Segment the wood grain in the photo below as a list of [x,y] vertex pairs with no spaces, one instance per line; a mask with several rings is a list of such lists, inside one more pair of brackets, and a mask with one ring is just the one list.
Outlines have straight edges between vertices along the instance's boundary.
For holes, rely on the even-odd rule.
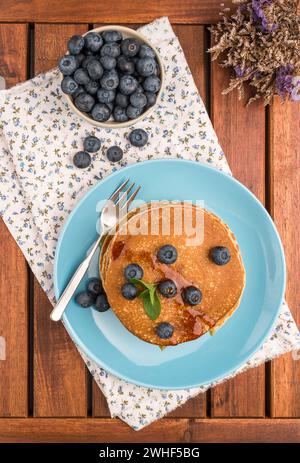
[[[220,93],[228,84],[229,76],[227,72],[214,63],[212,69],[211,93],[212,97],[212,121],[218,137],[234,176],[245,185],[263,202],[265,198],[265,111],[261,104],[256,103],[247,108],[244,106],[245,102],[240,102],[235,92],[225,96]],[[245,373],[213,389],[212,394],[212,417],[219,417],[236,416],[241,417],[262,417],[265,413],[265,369],[263,365]]]
[[113,24],[120,23],[145,23],[162,16],[168,16],[173,23],[188,23],[209,24],[218,20],[221,7],[221,3],[232,8],[232,4],[230,0],[225,0],[222,2],[219,0],[161,0],[158,2],[154,0],[149,0],[143,3],[139,0],[119,0],[116,4],[110,0],[102,0],[100,5],[98,0],[89,0],[89,2],[79,2],[75,0],[70,0],[63,2],[59,0],[22,0],[17,2],[14,0],[7,0],[1,4],[0,21],[29,22],[35,22],[52,23],[56,22],[73,23],[109,23]]
[[165,443],[169,442],[184,443],[192,442],[199,443],[300,443],[300,419],[197,419],[193,420],[183,419],[167,419],[156,422],[139,431],[134,431],[127,425],[119,420],[90,418],[77,419],[73,418],[66,419],[52,418],[40,418],[16,419],[8,418],[0,420],[0,443],[26,443],[37,442],[42,443],[53,442],[58,443],[62,442],[75,443],[113,443],[156,442]]
[[173,25],[173,29],[179,40],[194,79],[196,85],[202,99],[206,104],[206,85],[207,73],[205,67],[206,62],[205,55],[205,29],[203,26],[193,25]]
[[[87,412],[86,398],[87,394],[86,381],[86,371],[84,363],[61,323],[52,322],[49,317],[51,306],[43,291],[35,279],[34,288],[34,416],[38,417],[45,416],[85,416]],[[57,64],[57,58],[65,52],[67,39],[73,34],[86,32],[87,27],[83,25],[40,25],[35,26],[35,58],[34,67],[36,73],[48,70]]]
[[[286,298],[299,329],[300,327],[300,291],[299,280],[300,258],[300,237],[299,218],[300,186],[299,178],[300,170],[300,147],[299,143],[300,135],[300,103],[287,103],[283,105],[276,98],[270,110],[270,163],[271,167],[270,174],[270,188],[271,212],[282,239],[285,250],[287,269],[287,279]],[[300,417],[300,351],[293,356],[289,354],[273,361],[271,365],[271,415],[275,417]]]
[[[1,219],[0,222],[0,234],[1,238],[0,245],[0,293],[1,297],[0,314],[1,359],[6,357],[6,360],[0,360],[0,416],[27,416],[28,410],[28,295],[27,291],[28,277],[28,271],[26,262],[20,250]],[[11,87],[17,83],[26,79],[27,69],[27,24],[0,24],[0,75],[5,78],[7,87]]]

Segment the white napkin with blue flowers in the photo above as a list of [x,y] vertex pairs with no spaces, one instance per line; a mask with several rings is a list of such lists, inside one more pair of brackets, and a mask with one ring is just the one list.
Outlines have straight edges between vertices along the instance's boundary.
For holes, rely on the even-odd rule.
[[[91,186],[113,171],[129,164],[153,158],[177,157],[207,163],[230,174],[229,168],[194,82],[178,40],[173,31],[167,18],[161,18],[139,29],[159,50],[166,70],[166,81],[161,101],[154,111],[138,125],[148,131],[150,142],[144,148],[135,150],[128,144],[126,136],[132,127],[120,130],[100,129],[95,128],[79,117],[69,108],[60,89],[60,78],[57,68],[11,89],[0,91],[0,214],[25,256],[33,272],[53,304],[55,300],[53,289],[53,261],[59,233],[64,222],[75,205]],[[211,384],[192,389],[169,391],[140,387],[120,379],[100,368],[80,352],[88,367],[107,400],[112,417],[118,417],[137,430],[162,417],[191,398],[215,385]],[[288,307],[283,303],[275,328],[267,341],[244,366],[233,373],[230,377],[289,351],[300,349],[300,336]],[[94,154],[91,168],[79,172],[72,163],[73,154],[82,147],[82,140],[89,134],[96,134],[102,140],[102,152]],[[111,164],[104,155],[107,147],[117,144],[124,150],[124,159],[117,165]]]

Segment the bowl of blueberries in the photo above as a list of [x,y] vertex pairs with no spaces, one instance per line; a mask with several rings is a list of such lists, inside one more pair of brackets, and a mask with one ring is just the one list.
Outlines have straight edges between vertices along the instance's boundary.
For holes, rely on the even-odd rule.
[[164,71],[162,62],[156,49],[143,35],[132,29],[121,26],[102,26],[94,29],[83,35],[74,35],[67,42],[68,53],[59,60],[59,69],[62,75],[61,88],[66,97],[70,107],[81,117],[97,127],[115,128],[126,127],[140,121],[151,112],[159,100],[163,86],[164,78]]

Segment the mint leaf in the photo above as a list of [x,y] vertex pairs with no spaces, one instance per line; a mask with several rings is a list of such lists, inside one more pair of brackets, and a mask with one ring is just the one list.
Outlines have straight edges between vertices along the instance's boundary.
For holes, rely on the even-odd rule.
[[138,296],[139,297],[148,297],[149,293],[148,289],[145,289],[145,290],[141,292]]
[[160,315],[161,307],[160,300],[157,294],[156,289],[156,284],[147,283],[141,280],[135,278],[131,278],[130,281],[132,283],[144,287],[138,297],[142,298],[144,308],[147,315],[154,321]]
[[155,302],[156,288],[157,287],[152,287],[149,291],[149,295],[152,306]]
[[161,309],[160,302],[158,297],[155,292],[156,298],[154,296],[154,302],[152,305],[149,293],[148,294],[140,295],[143,301],[144,308],[147,315],[153,320],[157,319],[160,314]]

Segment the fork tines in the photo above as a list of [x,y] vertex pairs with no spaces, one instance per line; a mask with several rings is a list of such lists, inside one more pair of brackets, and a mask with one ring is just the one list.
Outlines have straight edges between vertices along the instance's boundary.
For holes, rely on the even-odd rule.
[[137,195],[140,190],[141,187],[139,186],[133,191],[132,191],[135,185],[135,183],[128,184],[130,179],[126,179],[109,198],[109,200],[113,201],[115,204],[117,206],[122,210],[130,205]]

